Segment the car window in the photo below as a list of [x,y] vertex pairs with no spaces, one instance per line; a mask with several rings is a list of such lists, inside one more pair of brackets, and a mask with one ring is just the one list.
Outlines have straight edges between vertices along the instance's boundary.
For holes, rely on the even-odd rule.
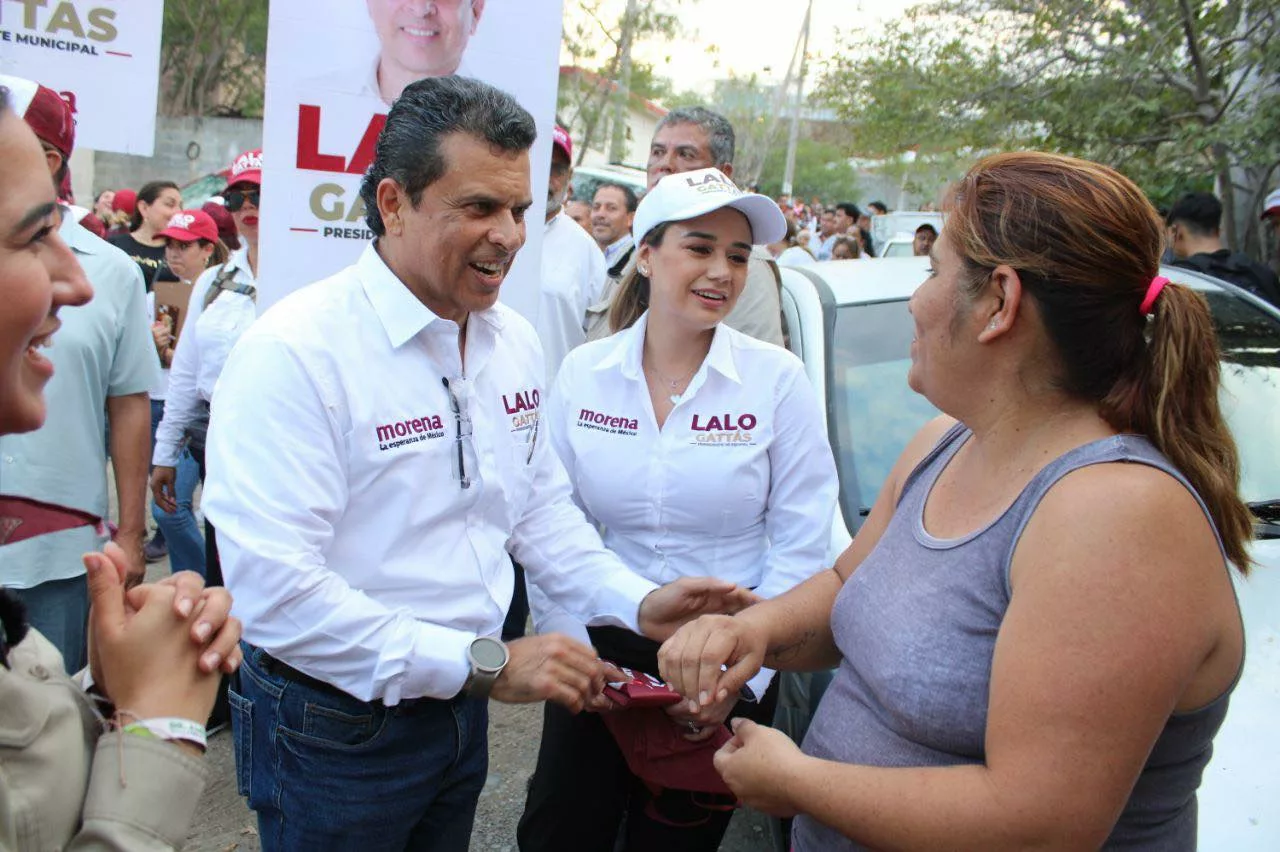
[[885,248],[883,257],[909,257],[913,256],[913,246],[912,242],[891,242]]
[[[913,325],[904,299],[881,303],[842,305],[837,309],[829,369],[833,442],[841,481],[841,508],[850,531],[855,531],[877,496],[894,463],[914,433],[938,413],[934,407],[906,385]],[[1241,496],[1252,503],[1280,500],[1280,320],[1228,291],[1205,291],[1222,349],[1221,405],[1239,449],[1241,460]]]
[[850,531],[860,526],[860,517],[874,502],[887,475],[913,434],[939,412],[926,400],[907,386],[913,325],[905,299],[890,302],[841,306],[837,308],[832,351],[830,390],[837,462],[840,474],[842,511]]

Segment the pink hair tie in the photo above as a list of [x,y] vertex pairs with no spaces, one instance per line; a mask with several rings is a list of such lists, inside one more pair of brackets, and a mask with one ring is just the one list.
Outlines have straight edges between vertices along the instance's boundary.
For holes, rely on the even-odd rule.
[[1154,310],[1154,306],[1157,299],[1165,286],[1171,283],[1169,279],[1161,276],[1157,276],[1152,279],[1145,296],[1140,306],[1140,313],[1144,315],[1152,315]]

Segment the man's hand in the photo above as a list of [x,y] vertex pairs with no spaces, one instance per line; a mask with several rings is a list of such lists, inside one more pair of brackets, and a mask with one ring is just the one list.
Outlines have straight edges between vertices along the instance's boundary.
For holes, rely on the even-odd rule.
[[143,548],[143,532],[120,530],[114,535],[113,540],[123,552],[126,562],[126,570],[123,581],[125,588],[130,589],[142,583],[145,578],[146,566]]
[[767,648],[767,637],[742,619],[719,615],[707,615],[682,627],[659,648],[658,659],[661,677],[681,694],[705,707],[718,703],[734,696],[762,668]]
[[738,700],[738,693],[733,693],[704,707],[694,701],[683,701],[665,708],[665,712],[679,725],[686,729],[681,735],[690,742],[699,742],[709,738],[715,734],[716,728],[722,725],[732,711]]
[[156,465],[153,470],[150,479],[150,485],[154,501],[167,513],[173,513],[177,510],[176,493],[176,467]]
[[589,701],[600,694],[611,672],[616,676],[616,670],[599,660],[592,648],[560,634],[547,634],[514,640],[507,645],[509,656],[507,664],[495,682],[491,694],[493,699],[507,703],[529,703],[547,700],[555,701],[576,713],[584,709]]
[[685,577],[650,592],[641,603],[638,616],[639,631],[648,638],[661,642],[673,635],[686,622],[700,615],[712,613],[734,613],[762,600],[758,595],[731,582],[709,577]]
[[806,758],[793,741],[781,732],[738,717],[732,724],[735,736],[714,755],[714,765],[733,793],[747,805],[775,817],[793,817],[800,811],[789,795],[794,786],[786,781],[802,770]]

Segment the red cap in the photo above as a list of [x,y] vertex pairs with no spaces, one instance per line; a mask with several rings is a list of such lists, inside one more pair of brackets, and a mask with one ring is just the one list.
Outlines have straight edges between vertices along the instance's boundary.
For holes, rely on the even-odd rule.
[[128,189],[120,189],[115,191],[112,203],[112,210],[116,212],[123,212],[130,216],[134,213],[136,208],[137,194],[134,190]]
[[557,125],[554,129],[553,134],[553,146],[563,152],[570,161],[572,161],[572,143],[571,138],[567,130]]
[[238,232],[233,218],[223,205],[213,201],[207,201],[201,208],[214,222],[217,227],[219,238],[230,247],[235,244]]
[[231,166],[228,178],[228,186],[234,185],[238,183],[249,183],[261,185],[262,181],[261,171],[262,167],[262,149],[258,149],[246,152],[237,157]]
[[29,80],[0,74],[0,85],[9,89],[13,108],[17,114],[21,115],[35,133],[38,138],[58,150],[64,158],[69,158],[74,148],[75,124],[72,106],[54,90]]
[[164,238],[170,238],[183,242],[192,242],[198,240],[204,240],[215,243],[218,239],[218,229],[212,218],[202,210],[184,210],[174,215],[164,230],[158,232],[156,236]]

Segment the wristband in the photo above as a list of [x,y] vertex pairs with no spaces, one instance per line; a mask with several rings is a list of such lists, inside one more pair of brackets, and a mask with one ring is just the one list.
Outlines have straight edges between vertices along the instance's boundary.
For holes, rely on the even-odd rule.
[[207,735],[205,726],[190,720],[172,717],[137,720],[121,728],[123,733],[140,737],[168,741],[180,741],[190,743],[199,748],[202,752],[207,750]]

